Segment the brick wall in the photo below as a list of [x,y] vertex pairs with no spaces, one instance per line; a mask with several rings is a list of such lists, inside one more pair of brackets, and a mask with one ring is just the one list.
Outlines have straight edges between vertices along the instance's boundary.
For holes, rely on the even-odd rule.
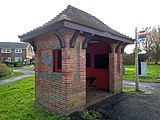
[[7,57],[11,57],[11,53],[0,53],[0,61],[4,61],[5,60],[9,58]]
[[109,71],[110,69],[109,74],[109,86],[110,92],[116,94],[122,91],[122,60],[121,47],[119,47],[118,52],[115,51],[116,45],[116,44],[112,45],[111,44],[112,50],[112,51],[113,52],[109,53]]
[[10,57],[11,57],[11,53],[1,53],[1,56],[5,58]]
[[15,53],[15,49],[11,49],[11,57],[12,61],[15,61],[15,57],[22,57],[22,60],[23,62],[25,58],[26,60],[26,49],[22,49],[22,53]]
[[[69,43],[74,33],[74,30],[63,29],[59,31],[62,37],[64,38],[65,42],[65,48],[60,48],[60,43],[57,37],[53,34],[47,34],[38,38],[35,40],[35,44],[37,48],[37,50],[35,54],[35,60],[36,64],[35,69],[36,87],[35,91],[36,95],[36,102],[52,110],[57,113],[65,115],[67,115],[73,112],[82,108],[86,105],[86,54],[86,50],[82,49],[82,43],[84,39],[83,37],[79,36],[78,37],[74,48],[70,48],[70,44]],[[112,51],[109,55],[109,88],[111,93],[115,93],[115,94],[121,91],[122,85],[122,55],[120,52],[116,52],[116,44],[112,44],[111,47]],[[53,54],[52,50],[56,50],[57,49],[61,49],[62,51],[62,72],[54,72],[53,69]]]
[[[85,50],[82,49],[82,43],[84,38],[80,37],[77,38],[76,44],[75,48],[70,48],[69,43],[70,40],[73,35],[74,31],[65,29],[64,29],[60,31],[60,32],[64,39],[66,44],[66,48],[61,49],[58,38],[52,34],[48,34],[42,37],[37,38],[35,42],[35,43],[37,47],[37,51],[35,55],[35,60],[36,64],[35,68],[36,80],[36,102],[41,104],[54,111],[60,114],[67,115],[85,106],[86,102],[86,88],[85,90],[86,84],[86,75],[85,70],[86,72],[85,63]],[[62,50],[62,73],[53,72],[53,64],[52,53],[52,49],[60,49]],[[46,61],[48,62],[44,61],[42,57],[45,57],[50,58]]]

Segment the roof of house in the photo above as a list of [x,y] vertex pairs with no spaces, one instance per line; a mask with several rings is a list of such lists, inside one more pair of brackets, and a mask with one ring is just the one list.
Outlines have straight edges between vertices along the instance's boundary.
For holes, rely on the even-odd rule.
[[27,47],[29,44],[30,43],[20,42],[0,42],[0,48],[22,48],[23,49],[27,48]]
[[[18,37],[21,38],[21,41],[27,41],[27,39],[30,39],[38,36],[39,35],[45,34],[46,32],[50,32],[54,30],[54,26],[56,30],[59,27],[65,27],[75,29],[81,30],[85,32],[90,32],[90,31],[92,28],[93,35],[94,34],[98,33],[98,34],[103,36],[104,37],[110,37],[115,39],[120,38],[129,40],[133,42],[134,40],[131,38],[112,29],[101,21],[94,16],[91,15],[70,5],[67,8],[54,18],[50,21],[40,27],[37,28],[27,33],[20,36]],[[91,29],[87,30],[83,28],[84,29],[80,29],[82,25],[83,26],[84,26]],[[53,25],[60,23],[58,22],[65,21],[65,23],[60,24],[56,26]],[[76,23],[74,24],[68,24],[70,23]],[[81,26],[76,26],[77,24]],[[97,30],[99,32],[94,32]],[[116,36],[117,37],[112,37],[112,36]],[[50,27],[51,25],[52,27],[52,28]]]

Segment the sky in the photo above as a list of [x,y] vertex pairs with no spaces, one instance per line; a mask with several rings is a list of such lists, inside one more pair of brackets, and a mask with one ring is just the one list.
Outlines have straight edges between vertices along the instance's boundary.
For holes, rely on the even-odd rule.
[[[19,42],[20,40],[17,35],[21,35],[42,25],[47,22],[53,18],[65,9],[66,9],[68,5],[71,5],[86,12],[91,14],[91,15],[95,16],[102,21],[107,25],[113,29],[117,31],[133,38],[135,38],[135,30],[136,26],[139,30],[148,26],[156,26],[160,25],[160,10],[159,6],[160,4],[160,0],[0,0],[0,42]],[[126,47],[125,52],[130,53],[134,47],[134,45],[130,45]]]

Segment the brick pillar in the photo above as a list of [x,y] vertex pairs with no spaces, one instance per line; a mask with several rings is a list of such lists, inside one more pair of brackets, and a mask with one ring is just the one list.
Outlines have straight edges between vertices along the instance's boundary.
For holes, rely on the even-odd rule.
[[118,57],[117,61],[118,59],[117,63],[118,61],[118,66],[119,80],[121,81],[119,87],[119,91],[122,91],[123,87],[122,73],[123,63],[122,50],[122,45],[119,45],[117,49]]
[[[67,115],[73,112],[82,108],[86,105],[86,65],[85,67],[86,61],[86,50],[82,50],[82,43],[84,39],[83,37],[79,36],[77,36],[75,42],[75,46],[74,48],[70,48],[70,41],[75,32],[74,30],[64,29],[63,29],[59,31],[58,32],[57,36],[63,37],[64,41],[63,42],[65,41],[65,47],[61,47],[58,39],[55,35],[49,34],[41,37],[37,40],[36,44],[37,48],[36,55],[36,65],[35,69],[36,73],[36,102],[42,105],[58,114]],[[61,49],[62,51],[62,72],[57,72],[53,71],[53,66],[54,62],[52,49],[57,50]]]
[[35,100],[37,104],[39,100],[39,96],[40,94],[39,93],[40,89],[39,88],[39,84],[38,73],[39,73],[41,68],[40,65],[41,65],[40,60],[40,54],[41,56],[40,50],[37,50],[35,53]]
[[82,108],[86,105],[86,68],[85,64],[86,56],[86,51],[82,49],[82,43],[84,38],[79,36],[76,41],[75,47],[70,49],[69,42],[73,34],[73,31],[67,30],[64,31],[61,31],[61,35],[62,34],[64,39],[65,39],[66,46],[67,47],[62,49],[62,74],[63,72],[62,79],[62,84],[64,85],[64,89],[62,91],[62,95],[63,93],[66,97],[66,106],[64,112],[65,115],[67,115],[73,112]]
[[[114,43],[110,45],[111,49],[111,52],[109,54],[109,86],[110,92],[115,94],[121,92],[122,86],[122,56],[120,52],[119,54],[119,46],[116,46],[118,45]],[[118,52],[117,54],[116,49],[117,47]]]

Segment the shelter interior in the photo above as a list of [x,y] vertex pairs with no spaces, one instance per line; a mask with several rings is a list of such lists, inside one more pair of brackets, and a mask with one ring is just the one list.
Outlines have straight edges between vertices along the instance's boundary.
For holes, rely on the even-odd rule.
[[[109,46],[107,42],[99,41],[93,40],[95,41],[90,41],[86,50],[86,106],[92,105],[92,104],[105,98],[111,95],[111,93],[109,93]],[[53,71],[56,72],[62,72],[62,51],[60,50],[53,50],[53,57],[54,61],[53,65]]]
[[109,90],[109,47],[107,43],[102,41],[98,41],[94,40],[94,41],[89,42],[86,51],[86,84],[87,90],[86,88],[87,97],[86,101],[87,106],[95,102],[105,98],[109,95],[111,94],[107,93]]

